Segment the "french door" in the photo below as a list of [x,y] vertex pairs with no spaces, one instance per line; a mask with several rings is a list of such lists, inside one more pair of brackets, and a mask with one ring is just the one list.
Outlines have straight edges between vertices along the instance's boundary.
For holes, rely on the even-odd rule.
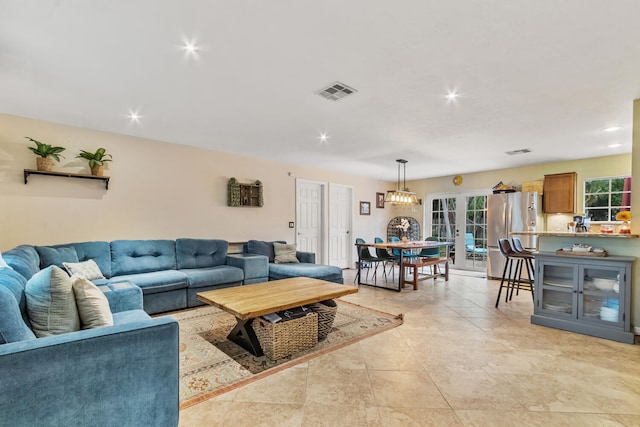
[[483,193],[450,193],[432,194],[425,197],[426,202],[424,219],[425,227],[425,236],[435,236],[440,241],[454,242],[453,252],[455,253],[453,268],[482,271],[487,269],[487,237],[486,206],[487,194]]

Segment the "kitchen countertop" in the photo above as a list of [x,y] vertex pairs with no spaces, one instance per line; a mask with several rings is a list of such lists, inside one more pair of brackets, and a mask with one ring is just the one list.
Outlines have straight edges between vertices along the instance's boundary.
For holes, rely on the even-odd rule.
[[576,232],[572,233],[568,232],[552,231],[537,231],[533,232],[529,231],[523,231],[519,232],[512,232],[509,234],[516,235],[534,235],[541,236],[564,237],[586,237],[609,238],[636,238],[640,237],[640,235],[634,234],[604,233],[582,232]]

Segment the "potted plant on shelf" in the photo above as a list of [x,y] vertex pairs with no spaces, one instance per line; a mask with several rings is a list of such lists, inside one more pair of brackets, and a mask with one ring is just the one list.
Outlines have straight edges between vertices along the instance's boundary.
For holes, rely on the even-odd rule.
[[54,161],[60,162],[61,153],[66,149],[65,148],[42,143],[30,137],[24,137],[37,145],[34,147],[26,147],[37,155],[37,171],[51,171]]
[[94,153],[83,150],[80,151],[79,155],[75,156],[78,158],[83,158],[89,161],[89,166],[91,170],[91,174],[95,176],[103,176],[103,169],[104,163],[112,161],[112,156],[106,153],[106,151],[104,148],[100,148]]

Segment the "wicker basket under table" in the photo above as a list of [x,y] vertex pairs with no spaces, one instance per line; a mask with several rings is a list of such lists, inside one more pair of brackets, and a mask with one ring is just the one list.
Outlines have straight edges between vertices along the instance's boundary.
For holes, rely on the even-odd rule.
[[330,306],[320,303],[307,304],[306,306],[318,314],[318,341],[325,339],[326,337],[332,329],[336,314],[337,306]]
[[289,320],[277,323],[271,323],[261,318],[254,319],[252,326],[264,353],[271,359],[279,359],[316,345],[318,341],[318,313],[312,313],[308,315],[297,319]]

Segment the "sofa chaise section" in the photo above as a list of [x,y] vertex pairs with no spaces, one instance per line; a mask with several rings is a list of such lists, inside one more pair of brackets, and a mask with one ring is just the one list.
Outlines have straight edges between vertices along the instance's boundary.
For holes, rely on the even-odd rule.
[[250,240],[243,248],[243,254],[260,255],[267,257],[269,261],[269,281],[277,280],[295,277],[309,277],[341,284],[344,283],[342,271],[339,267],[335,266],[319,264],[315,264],[315,254],[311,252],[296,251],[296,257],[299,262],[281,263],[276,263],[276,258],[273,243],[286,243],[282,241],[269,242],[265,241]]

